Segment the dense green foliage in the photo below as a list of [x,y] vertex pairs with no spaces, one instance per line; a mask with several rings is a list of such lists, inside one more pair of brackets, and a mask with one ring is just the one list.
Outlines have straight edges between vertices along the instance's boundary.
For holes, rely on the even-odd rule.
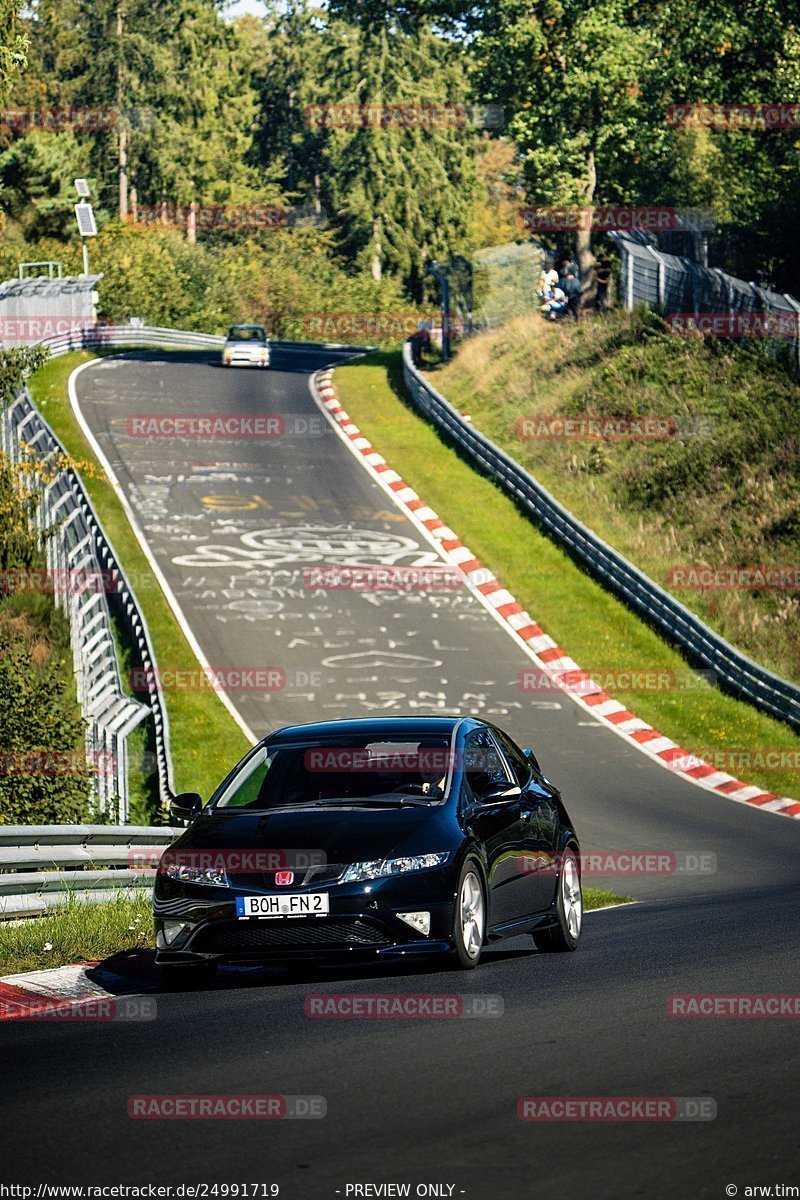
[[[99,128],[39,129],[22,124],[0,133],[0,208],[9,216],[9,236],[66,238],[72,230],[70,180],[79,174],[89,177],[101,222],[132,209],[153,211],[161,204],[229,205],[267,203],[306,207],[330,228],[325,256],[376,280],[389,274],[417,301],[433,296],[425,262],[492,243],[486,231],[504,223],[495,182],[484,170],[508,149],[526,188],[518,203],[649,204],[711,208],[718,224],[712,248],[729,269],[796,288],[800,251],[791,230],[800,195],[800,145],[794,128],[718,128],[672,125],[667,112],[675,104],[797,104],[800,99],[800,18],[777,0],[709,0],[699,8],[685,0],[492,0],[491,4],[438,0],[333,0],[321,7],[302,0],[265,0],[263,16],[228,21],[216,0],[37,0],[16,20],[11,0],[0,5],[0,100],[23,64],[26,38],[28,63],[11,96],[21,111],[67,110],[106,114]],[[458,109],[458,119],[431,123],[367,118],[369,108]],[[253,231],[200,233],[207,241],[253,241]],[[500,127],[482,130],[478,105],[494,104]],[[581,249],[590,263],[589,238]]]

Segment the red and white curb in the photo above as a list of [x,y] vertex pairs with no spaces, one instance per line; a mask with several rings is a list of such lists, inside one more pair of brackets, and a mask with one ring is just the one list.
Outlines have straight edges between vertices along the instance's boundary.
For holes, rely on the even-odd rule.
[[329,369],[316,375],[312,391],[334,426],[366,468],[448,562],[462,572],[470,589],[523,648],[534,662],[554,680],[554,686],[599,721],[672,773],[717,795],[767,811],[796,818],[800,817],[800,802],[747,784],[705,762],[657,731],[608,694],[549,637],[486,566],[461,541],[455,532],[433,511],[372,446],[339,403],[332,381],[333,370]]
[[93,1005],[98,1002],[154,990],[157,982],[154,969],[139,967],[135,958],[120,966],[118,970],[92,963],[66,966],[0,977],[0,1020],[19,1019],[45,1011],[68,1013],[70,1009],[80,1007],[90,1013]]

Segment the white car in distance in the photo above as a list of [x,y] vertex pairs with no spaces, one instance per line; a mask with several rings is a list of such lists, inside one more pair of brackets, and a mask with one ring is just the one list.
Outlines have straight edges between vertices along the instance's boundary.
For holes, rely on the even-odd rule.
[[222,366],[247,366],[270,367],[270,348],[268,339],[264,328],[258,325],[234,325],[229,329],[222,352]]

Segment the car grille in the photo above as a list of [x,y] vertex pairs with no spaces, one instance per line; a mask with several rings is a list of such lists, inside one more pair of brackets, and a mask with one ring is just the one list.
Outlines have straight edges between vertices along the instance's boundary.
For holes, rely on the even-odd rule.
[[283,892],[295,891],[302,887],[312,885],[316,886],[334,883],[340,879],[345,869],[343,864],[326,864],[295,870],[293,883],[288,886],[276,884],[276,871],[247,873],[241,872],[229,874],[230,886],[247,890],[251,889]]
[[389,945],[391,940],[380,929],[368,922],[357,919],[330,922],[322,917],[311,920],[292,919],[287,921],[272,919],[255,922],[243,921],[234,926],[227,925],[219,929],[207,928],[200,933],[190,948],[203,952],[232,952],[281,947],[297,948],[310,947],[348,947],[352,946],[377,947]]

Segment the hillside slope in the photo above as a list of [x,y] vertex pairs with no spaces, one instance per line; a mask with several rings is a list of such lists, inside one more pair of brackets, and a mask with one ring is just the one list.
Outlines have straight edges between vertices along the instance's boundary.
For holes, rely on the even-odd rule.
[[[800,681],[800,593],[786,585],[800,582],[800,386],[785,369],[770,359],[764,348],[671,335],[653,313],[615,313],[579,323],[547,324],[537,316],[519,319],[464,343],[454,361],[429,373],[436,386],[480,428],[524,465],[577,516],[743,651],[785,677]],[[785,571],[781,588],[756,588],[752,575],[730,586],[727,567],[776,568]]]

